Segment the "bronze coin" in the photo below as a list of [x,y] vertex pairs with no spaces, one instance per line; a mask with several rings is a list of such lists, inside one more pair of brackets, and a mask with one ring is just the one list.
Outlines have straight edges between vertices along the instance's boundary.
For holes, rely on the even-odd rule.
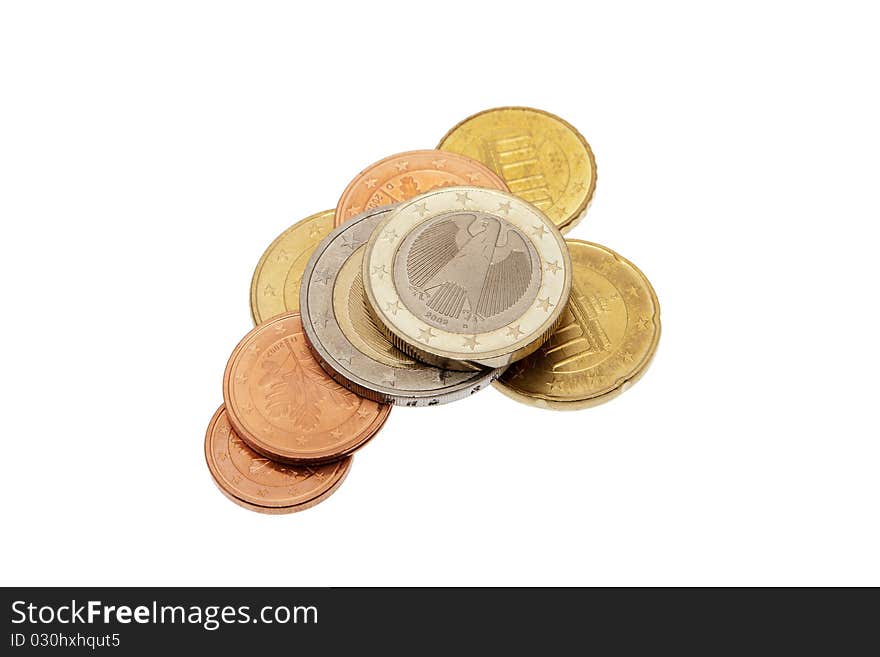
[[293,466],[275,462],[260,455],[248,447],[235,432],[229,421],[225,406],[220,406],[209,423],[205,438],[205,457],[211,475],[223,494],[240,506],[263,513],[272,514],[283,514],[301,511],[317,504],[327,498],[339,487],[349,471],[352,461],[351,457],[324,465],[304,466]]
[[455,186],[473,186],[508,191],[505,182],[488,167],[474,159],[459,154],[434,150],[420,150],[395,154],[372,164],[358,174],[345,189],[338,202],[335,217],[335,225],[339,226],[364,211],[378,207],[400,202],[434,189]]
[[243,338],[231,355],[224,374],[223,395],[230,422],[237,434],[255,451],[271,459],[294,464],[312,464],[333,461],[350,454],[365,444],[382,427],[392,407],[366,399],[342,387],[327,374],[313,356],[303,329],[299,313],[287,313],[272,318],[256,327]]

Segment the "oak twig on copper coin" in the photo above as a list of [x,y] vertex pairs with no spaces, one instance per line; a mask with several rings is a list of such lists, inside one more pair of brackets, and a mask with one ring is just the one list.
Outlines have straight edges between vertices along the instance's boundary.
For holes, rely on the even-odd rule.
[[350,454],[368,441],[384,424],[391,406],[363,398],[342,387],[325,372],[314,358],[307,343],[298,312],[274,317],[253,329],[233,351],[224,374],[223,394],[230,421],[238,434],[251,448],[269,458],[295,464],[304,464],[328,462]]

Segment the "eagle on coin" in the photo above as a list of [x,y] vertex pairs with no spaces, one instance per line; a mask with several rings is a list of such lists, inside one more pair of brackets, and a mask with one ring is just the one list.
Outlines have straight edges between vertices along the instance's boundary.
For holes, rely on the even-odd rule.
[[507,227],[497,218],[465,213],[443,220],[428,227],[416,238],[407,257],[406,270],[410,284],[427,298],[427,306],[439,314],[454,318],[476,316],[480,318],[488,318],[503,312],[515,304],[528,288],[532,272],[530,258],[525,241],[515,230]]

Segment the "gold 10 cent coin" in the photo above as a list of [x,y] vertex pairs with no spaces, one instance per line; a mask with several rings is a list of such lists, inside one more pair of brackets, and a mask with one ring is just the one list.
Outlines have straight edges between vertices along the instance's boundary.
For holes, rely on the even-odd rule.
[[635,265],[606,247],[578,240],[567,240],[572,263],[572,287],[569,302],[558,327],[537,352],[511,366],[494,385],[505,394],[519,401],[543,408],[566,409],[581,409],[607,401],[624,391],[643,374],[656,350],[661,330],[659,303],[651,284]]
[[312,215],[294,224],[275,239],[260,258],[252,278],[250,293],[251,314],[255,324],[259,324],[269,318],[280,314],[299,310],[300,284],[306,264],[318,243],[331,232],[334,226],[334,210],[329,210]]
[[450,130],[439,143],[438,149],[461,154],[483,162],[503,179],[511,192],[537,206],[565,233],[583,217],[592,198],[596,183],[596,163],[588,142],[574,127],[561,118],[545,111],[524,107],[501,107],[483,111],[465,119]]

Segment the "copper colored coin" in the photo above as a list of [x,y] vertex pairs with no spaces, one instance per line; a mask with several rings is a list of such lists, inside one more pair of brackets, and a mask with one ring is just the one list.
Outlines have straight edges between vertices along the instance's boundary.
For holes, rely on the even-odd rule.
[[231,355],[224,374],[223,395],[230,422],[238,435],[255,451],[271,459],[294,464],[312,464],[333,461],[350,454],[362,446],[383,426],[392,406],[365,399],[339,385],[324,371],[312,355],[303,330],[299,313],[287,313],[272,318],[256,327],[242,339]]
[[315,505],[327,498],[341,485],[351,466],[352,457],[328,464],[311,466],[294,466],[278,463],[263,457],[248,447],[235,432],[230,423],[225,407],[221,406],[211,419],[205,436],[205,457],[211,475],[222,492],[232,501],[246,508],[267,514],[280,514],[297,512]]
[[335,212],[335,225],[339,226],[355,216],[367,210],[405,200],[433,189],[454,186],[473,186],[508,191],[506,183],[496,174],[482,163],[463,155],[435,150],[419,150],[392,155],[369,166],[357,175],[349,184],[340,198]]

